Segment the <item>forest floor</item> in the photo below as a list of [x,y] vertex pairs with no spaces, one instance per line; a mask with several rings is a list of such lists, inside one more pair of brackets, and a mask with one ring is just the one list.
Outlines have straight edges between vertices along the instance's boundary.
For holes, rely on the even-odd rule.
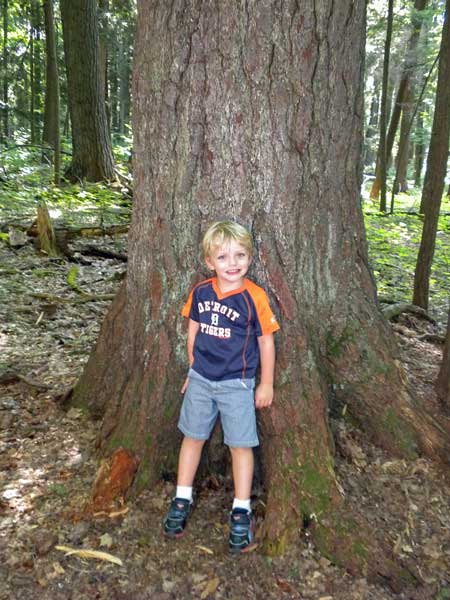
[[[109,302],[87,301],[83,294],[68,285],[67,274],[72,263],[39,255],[30,243],[12,248],[0,242],[0,359],[0,600],[51,599],[167,600],[182,598],[282,598],[324,600],[444,600],[450,598],[450,484],[438,470],[424,458],[411,462],[389,459],[343,419],[333,422],[336,440],[336,473],[350,505],[365,513],[374,531],[381,531],[397,560],[415,575],[416,583],[403,592],[351,575],[319,555],[312,544],[307,530],[301,534],[296,552],[283,557],[269,558],[258,550],[238,557],[229,557],[226,546],[228,513],[232,496],[230,480],[200,482],[195,507],[185,537],[177,542],[165,540],[161,533],[161,522],[174,489],[172,482],[163,482],[134,499],[128,499],[125,512],[115,518],[87,518],[83,513],[98,466],[95,444],[98,424],[77,409],[62,410],[59,398],[77,379],[87,359]],[[403,315],[393,325],[399,344],[399,357],[414,388],[429,410],[448,428],[450,420],[436,401],[433,387],[443,347],[419,338],[424,333],[436,333],[436,327],[427,321]],[[76,275],[76,285],[87,294],[114,293],[126,268],[124,262],[85,255]],[[74,241],[72,249],[79,258],[88,244],[119,251],[125,247],[125,238]],[[56,546],[104,551],[120,559],[123,565],[67,554]],[[262,514],[262,498],[254,497],[255,514]]]

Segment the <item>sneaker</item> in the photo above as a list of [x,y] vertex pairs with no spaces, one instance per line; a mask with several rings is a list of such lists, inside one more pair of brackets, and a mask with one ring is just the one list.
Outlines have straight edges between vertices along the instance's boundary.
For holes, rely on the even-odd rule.
[[248,551],[254,544],[254,520],[251,512],[241,508],[235,508],[230,515],[229,551],[234,554]]
[[178,538],[182,536],[185,528],[190,511],[191,503],[189,500],[180,498],[174,498],[171,503],[169,509],[163,522],[164,534],[168,537]]

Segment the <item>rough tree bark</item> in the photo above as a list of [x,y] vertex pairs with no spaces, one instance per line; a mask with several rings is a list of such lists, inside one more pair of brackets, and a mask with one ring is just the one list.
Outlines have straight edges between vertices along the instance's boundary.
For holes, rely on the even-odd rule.
[[54,22],[53,4],[53,0],[44,0],[43,4],[44,10],[45,33],[46,43],[46,86],[43,137],[43,142],[49,145],[54,150],[54,172],[56,185],[60,182],[60,116],[59,77],[57,61],[56,42]]
[[114,166],[108,125],[106,116],[104,86],[100,72],[99,57],[99,27],[95,0],[80,0],[76,2],[69,0],[61,0],[60,7],[63,27],[64,47],[67,77],[69,106],[72,129],[73,160],[67,176],[73,179],[85,179],[95,181],[114,178]]
[[180,437],[176,430],[181,384],[186,373],[185,326],[179,312],[188,290],[202,274],[198,247],[201,233],[214,218],[234,217],[249,227],[255,239],[256,253],[251,276],[268,291],[282,326],[277,339],[276,402],[270,410],[259,415],[267,506],[263,543],[266,552],[280,552],[297,541],[305,519],[310,520],[316,543],[326,555],[352,569],[399,580],[402,576],[365,527],[361,515],[347,514],[333,468],[333,447],[328,421],[328,410],[342,411],[343,406],[375,442],[397,456],[413,457],[422,451],[447,461],[449,441],[437,426],[410,400],[389,328],[379,312],[368,262],[360,199],[365,1],[279,3],[274,0],[241,3],[138,2],[138,24],[135,50],[133,110],[135,187],[127,277],[102,326],[100,337],[73,395],[73,402],[95,410],[103,419],[98,442],[105,453],[118,446],[130,448],[141,458],[135,489],[150,485],[166,471],[175,471]]
[[441,202],[444,189],[449,147],[450,121],[450,72],[450,0],[446,0],[445,14],[439,55],[438,74],[434,115],[421,203],[421,210],[424,214],[424,220],[421,241],[416,266],[414,280],[413,303],[425,309],[428,309],[429,293],[429,281],[434,253],[437,229]]
[[446,338],[444,349],[442,362],[436,384],[436,392],[440,400],[450,409],[450,309],[449,307]]

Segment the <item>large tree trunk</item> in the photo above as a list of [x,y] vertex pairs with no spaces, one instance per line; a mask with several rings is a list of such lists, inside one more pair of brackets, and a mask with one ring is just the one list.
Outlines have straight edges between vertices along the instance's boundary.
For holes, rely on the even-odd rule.
[[100,72],[99,55],[99,36],[98,19],[95,0],[61,0],[60,5],[63,27],[64,47],[68,88],[68,97],[72,129],[73,161],[67,176],[73,179],[86,179],[92,181],[114,178],[114,166],[108,125],[106,116],[104,86]]
[[46,46],[46,84],[45,105],[43,135],[43,142],[53,148],[53,152],[55,183],[58,184],[60,180],[60,122],[59,74],[58,71],[53,6],[53,0],[43,0],[44,11]]
[[446,6],[439,57],[438,77],[435,106],[432,129],[421,203],[421,210],[424,214],[424,221],[420,246],[416,266],[414,280],[413,303],[423,308],[427,309],[429,298],[429,281],[434,253],[439,214],[444,187],[449,147],[450,123],[450,66],[450,0],[446,0]]
[[271,409],[259,415],[264,482],[268,493],[263,548],[278,553],[296,542],[304,520],[314,520],[314,536],[323,553],[355,570],[365,565],[371,575],[399,576],[383,554],[377,557],[372,540],[358,515],[348,515],[333,472],[333,446],[328,424],[328,411],[346,409],[374,441],[397,456],[411,457],[422,451],[448,460],[447,439],[412,401],[405,387],[404,376],[393,357],[397,351],[376,303],[374,284],[368,263],[360,199],[365,1],[284,3],[282,11],[277,1],[239,3],[148,2],[140,0],[134,71],[134,205],[130,234],[128,275],[103,325],[98,343],[74,392],[74,402],[104,414],[99,442],[105,452],[120,445],[133,449],[141,457],[136,489],[151,485],[164,471],[175,471],[180,435],[175,431],[182,383],[186,370],[184,325],[179,313],[188,290],[202,274],[198,250],[201,233],[212,220],[226,216],[240,220],[252,231],[256,246],[251,276],[268,291],[282,326],[277,338],[276,401]]

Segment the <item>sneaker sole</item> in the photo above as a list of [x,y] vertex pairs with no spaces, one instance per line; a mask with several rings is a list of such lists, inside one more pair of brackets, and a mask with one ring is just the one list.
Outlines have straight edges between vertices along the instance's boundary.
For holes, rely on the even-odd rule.
[[183,537],[185,535],[186,531],[184,530],[181,532],[177,533],[167,532],[163,530],[163,534],[165,538],[170,539],[179,539]]
[[229,553],[232,555],[236,555],[243,554],[251,552],[256,549],[256,548],[258,544],[253,542],[252,542],[248,544],[248,545],[241,549],[242,548],[229,548]]

